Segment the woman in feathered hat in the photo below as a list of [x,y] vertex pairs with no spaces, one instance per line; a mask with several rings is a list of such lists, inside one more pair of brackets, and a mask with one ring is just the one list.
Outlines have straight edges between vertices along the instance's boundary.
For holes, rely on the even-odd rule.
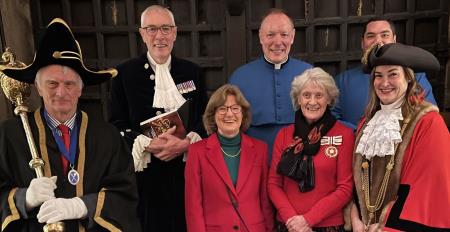
[[414,71],[434,71],[439,70],[439,63],[433,55],[420,48],[396,43],[373,47],[367,54],[366,70],[371,72],[371,82],[370,99],[365,113],[365,117],[358,127],[354,153],[353,171],[357,196],[351,212],[353,231],[450,231],[450,172],[448,168],[450,161],[450,139],[449,132],[437,108],[423,99],[423,91],[414,77]]

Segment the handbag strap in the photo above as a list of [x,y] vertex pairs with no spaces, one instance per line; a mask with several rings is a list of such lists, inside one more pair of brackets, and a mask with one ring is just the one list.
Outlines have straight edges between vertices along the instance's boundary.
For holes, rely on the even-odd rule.
[[243,219],[243,218],[240,213],[238,208],[238,204],[236,200],[232,195],[230,190],[228,186],[226,186],[227,191],[228,195],[233,207],[241,221],[247,231],[250,232],[249,228]]

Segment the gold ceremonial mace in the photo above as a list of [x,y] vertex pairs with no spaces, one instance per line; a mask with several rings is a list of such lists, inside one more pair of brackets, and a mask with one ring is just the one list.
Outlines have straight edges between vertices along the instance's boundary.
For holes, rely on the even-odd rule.
[[[28,121],[27,112],[29,112],[29,109],[25,102],[27,97],[29,97],[31,92],[30,89],[30,85],[27,83],[18,81],[7,76],[2,72],[0,70],[0,83],[4,93],[7,98],[16,105],[14,112],[15,114],[20,116],[26,136],[30,151],[31,151],[32,158],[29,164],[30,168],[34,169],[38,178],[44,176],[43,171],[44,161],[40,157],[37,151],[35,144]],[[6,63],[6,67],[15,67],[20,68],[25,66],[25,64],[19,61],[15,61],[15,56],[7,47],[6,50],[2,55],[2,63]],[[55,223],[47,224],[43,227],[44,232],[61,232],[65,231],[63,222],[57,222]]]

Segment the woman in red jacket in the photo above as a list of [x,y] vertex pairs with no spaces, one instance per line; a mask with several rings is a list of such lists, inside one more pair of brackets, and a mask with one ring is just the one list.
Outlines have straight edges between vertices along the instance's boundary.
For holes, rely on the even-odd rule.
[[339,93],[332,77],[320,68],[314,68],[307,70],[292,81],[291,98],[293,105],[296,110],[294,124],[284,128],[278,133],[274,145],[272,162],[269,174],[268,187],[270,197],[277,210],[278,231],[300,232],[307,231],[343,231],[343,207],[351,200],[353,186],[352,177],[352,153],[354,138],[352,130],[336,120],[330,112],[330,108],[336,100]]
[[185,171],[185,206],[188,231],[195,232],[218,231],[229,231],[268,232],[273,230],[273,215],[267,192],[268,160],[268,149],[266,144],[243,133],[249,126],[251,121],[250,106],[238,88],[232,85],[226,84],[220,88],[211,96],[202,119],[206,130],[210,136],[208,138],[191,145],[188,150],[188,158]]

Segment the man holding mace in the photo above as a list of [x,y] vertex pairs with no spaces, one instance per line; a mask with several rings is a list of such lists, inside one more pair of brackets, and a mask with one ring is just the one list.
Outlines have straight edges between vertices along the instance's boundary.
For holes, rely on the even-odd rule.
[[[108,80],[118,73],[113,69],[96,72],[86,69],[83,63],[81,50],[70,29],[62,19],[54,19],[48,26],[42,39],[32,64],[23,68],[0,66],[0,71],[13,79],[27,83],[35,83],[38,91],[43,100],[43,107],[32,113],[21,113],[22,121],[17,118],[0,123],[0,215],[3,231],[41,231],[45,223],[50,224],[64,221],[65,231],[140,231],[136,218],[137,194],[132,157],[116,128],[104,122],[88,120],[88,115],[76,107],[84,85],[94,85]],[[42,176],[27,166],[32,155],[29,149],[36,150],[43,162],[43,166],[38,162],[31,162],[35,168],[42,171]]]

